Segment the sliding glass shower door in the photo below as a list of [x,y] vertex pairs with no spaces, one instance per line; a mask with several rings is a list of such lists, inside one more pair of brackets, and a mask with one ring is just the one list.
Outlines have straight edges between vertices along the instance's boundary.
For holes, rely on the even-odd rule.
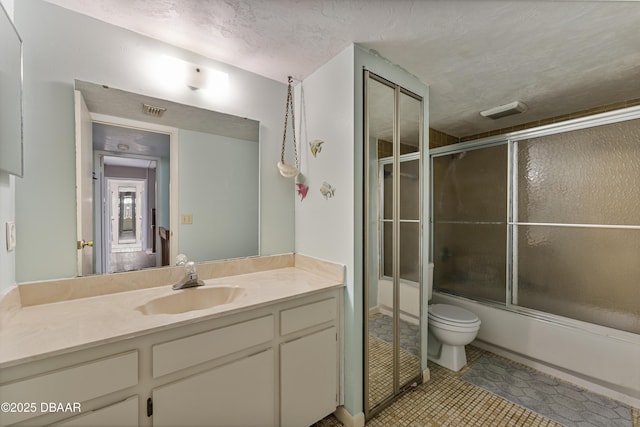
[[530,130],[442,147],[431,151],[433,229],[431,242],[434,266],[434,290],[491,304],[569,326],[591,329],[587,323],[636,334],[640,333],[640,306],[639,301],[640,261],[640,109],[635,108]]

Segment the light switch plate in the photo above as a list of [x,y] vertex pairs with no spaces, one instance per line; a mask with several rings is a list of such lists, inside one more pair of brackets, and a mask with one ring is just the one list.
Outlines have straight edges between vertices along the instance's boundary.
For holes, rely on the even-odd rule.
[[193,215],[191,214],[182,214],[181,218],[181,222],[182,224],[186,224],[188,225],[193,224]]
[[7,251],[10,252],[14,250],[16,245],[16,237],[15,222],[11,221],[10,221],[6,223],[6,243]]

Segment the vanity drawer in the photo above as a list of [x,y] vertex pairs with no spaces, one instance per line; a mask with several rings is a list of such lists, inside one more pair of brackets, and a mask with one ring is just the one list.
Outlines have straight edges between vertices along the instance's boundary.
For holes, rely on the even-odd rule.
[[103,408],[98,409],[54,425],[65,427],[97,427],[101,426],[118,427],[132,427],[138,425],[138,396],[134,396],[125,400]]
[[335,297],[324,300],[281,311],[280,335],[285,335],[291,333],[333,320],[337,318],[337,301]]
[[11,413],[2,413],[2,423],[6,425],[41,415],[39,404],[49,402],[70,403],[83,402],[136,385],[138,381],[138,351],[134,351],[59,370],[1,386],[0,391],[0,400],[4,402],[35,402],[37,407],[35,412]]
[[253,320],[244,322],[153,346],[153,377],[155,378],[227,355],[272,340],[274,335],[273,316],[269,315]]

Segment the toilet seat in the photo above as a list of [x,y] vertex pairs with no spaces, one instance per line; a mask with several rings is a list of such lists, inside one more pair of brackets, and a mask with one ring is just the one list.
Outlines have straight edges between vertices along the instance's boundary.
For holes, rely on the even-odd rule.
[[436,323],[453,326],[460,328],[473,329],[480,327],[480,319],[473,313],[463,308],[445,304],[434,304],[429,306],[428,307],[428,319]]

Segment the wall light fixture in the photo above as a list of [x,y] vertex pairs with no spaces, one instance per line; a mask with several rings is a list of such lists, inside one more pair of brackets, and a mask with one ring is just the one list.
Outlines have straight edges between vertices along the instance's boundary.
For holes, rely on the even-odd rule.
[[226,94],[229,83],[229,76],[227,73],[205,67],[165,55],[163,55],[156,68],[158,81],[165,87],[171,87],[177,90],[186,86],[192,90],[206,90],[218,95]]

